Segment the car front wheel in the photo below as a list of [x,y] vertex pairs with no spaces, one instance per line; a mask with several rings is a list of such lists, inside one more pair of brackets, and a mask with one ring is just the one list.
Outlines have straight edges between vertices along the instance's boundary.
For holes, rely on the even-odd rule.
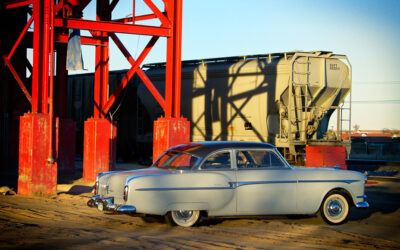
[[184,227],[190,227],[197,223],[200,217],[200,211],[196,210],[178,210],[176,211],[171,211],[167,216],[167,221],[171,221],[171,219],[177,225]]
[[320,209],[320,214],[324,221],[325,221],[329,224],[335,225],[340,224],[346,221],[349,213],[349,204],[346,198],[342,195],[338,193],[330,193],[332,194],[328,194],[323,203]]

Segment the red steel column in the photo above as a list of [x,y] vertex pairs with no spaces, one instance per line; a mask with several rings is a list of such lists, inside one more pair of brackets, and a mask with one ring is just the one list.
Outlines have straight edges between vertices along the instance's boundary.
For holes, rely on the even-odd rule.
[[[45,27],[49,28],[49,17],[50,9],[49,0],[34,0],[33,3],[34,31],[33,38],[33,61],[32,84],[32,113],[34,113],[46,111],[47,107],[47,91],[46,93],[48,82],[48,54],[49,31],[44,31]],[[46,54],[43,50],[47,48],[47,57]],[[47,26],[44,21],[47,17]],[[47,42],[47,46],[43,44]],[[43,96],[45,92],[46,96]],[[42,72],[46,72],[46,74]],[[46,76],[43,80],[44,76]]]
[[112,124],[108,119],[96,118],[89,118],[84,125],[84,149],[83,172],[83,179],[86,181],[91,182],[95,181],[97,174],[100,172],[110,171],[115,169],[116,163],[115,159],[116,157],[116,121]]
[[182,29],[182,0],[171,0],[166,7],[168,18],[171,22],[172,36],[167,38],[167,52],[165,88],[165,118],[162,117],[154,122],[153,145],[153,162],[167,149],[176,145],[190,142],[190,122],[185,118],[180,117],[181,80],[181,51]]
[[26,113],[20,119],[19,155],[19,167],[18,190],[18,194],[23,195],[32,195],[34,194],[43,195],[57,194],[57,164],[48,164],[49,125],[49,117],[47,114],[31,113]]
[[173,146],[181,144],[190,143],[190,122],[185,118],[165,118],[161,117],[154,121],[153,146],[153,162],[155,162],[160,155],[167,149]]
[[165,86],[165,101],[166,105],[165,110],[165,117],[170,118],[174,116],[173,112],[174,100],[174,76],[176,64],[175,59],[175,53],[176,55],[175,46],[175,20],[174,22],[175,14],[175,10],[174,8],[175,4],[175,0],[170,0],[166,6],[166,10],[168,15],[168,19],[172,22],[171,27],[172,31],[172,35],[167,38],[167,52],[166,63]]
[[[108,97],[108,84],[109,62],[109,38],[107,32],[96,32],[101,38],[101,46],[96,46],[95,70],[94,83],[94,118],[102,117],[104,118],[106,114],[102,114],[102,109],[107,101]],[[109,6],[109,2],[104,0],[97,0],[97,4],[96,13],[97,13],[96,20],[99,21],[107,21],[111,19],[111,14],[106,12]]]
[[32,94],[32,113],[28,113],[20,118],[19,157],[19,168],[18,193],[23,195],[42,194],[56,194],[57,190],[57,163],[49,162],[49,152],[54,152],[56,157],[56,145],[50,137],[55,138],[55,122],[50,123],[48,112],[49,84],[49,62],[50,42],[51,0],[33,0],[33,13],[34,23],[33,46]]
[[[116,130],[117,132],[116,122],[112,122],[108,119],[105,118],[104,107],[108,100],[108,88],[109,66],[109,37],[107,32],[97,32],[95,33],[101,37],[101,46],[96,46],[95,74],[94,79],[94,116],[86,121],[84,127],[84,150],[83,173],[84,180],[90,182],[95,181],[96,177],[99,172],[114,170],[116,161]],[[108,13],[109,4],[109,0],[97,0],[96,17],[96,21],[109,21],[111,18],[111,13]]]

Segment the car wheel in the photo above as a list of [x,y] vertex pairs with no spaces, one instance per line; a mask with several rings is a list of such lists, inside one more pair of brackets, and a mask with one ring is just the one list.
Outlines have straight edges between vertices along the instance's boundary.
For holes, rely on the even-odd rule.
[[346,221],[348,217],[349,211],[349,204],[346,198],[342,195],[338,193],[330,193],[332,194],[328,194],[323,203],[320,209],[320,214],[324,221],[328,223],[329,224],[335,225],[340,224]]
[[171,211],[167,216],[167,222],[172,220],[175,224],[184,227],[190,227],[197,223],[200,217],[200,211],[196,210],[179,210],[175,211]]

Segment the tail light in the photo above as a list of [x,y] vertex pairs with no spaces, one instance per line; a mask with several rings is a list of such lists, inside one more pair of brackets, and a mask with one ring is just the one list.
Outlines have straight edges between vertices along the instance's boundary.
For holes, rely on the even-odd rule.
[[99,186],[99,182],[97,180],[94,186],[94,195],[97,195],[98,193]]
[[124,188],[124,191],[123,198],[126,202],[128,197],[128,192],[129,188],[127,184]]

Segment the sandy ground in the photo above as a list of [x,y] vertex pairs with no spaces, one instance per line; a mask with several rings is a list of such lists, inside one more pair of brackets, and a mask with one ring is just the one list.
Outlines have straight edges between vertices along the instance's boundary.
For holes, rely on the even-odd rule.
[[334,248],[369,249],[383,248],[388,249],[400,249],[400,183],[386,182],[381,182],[375,185],[368,185],[366,191],[371,207],[365,210],[353,209],[348,223],[340,226],[329,226],[316,217],[307,217],[293,218],[281,217],[209,219],[204,220],[197,226],[192,228],[170,227],[159,221],[149,223],[144,221],[139,217],[124,215],[105,214],[94,209],[86,206],[86,201],[92,196],[90,183],[86,183],[81,180],[77,180],[70,184],[58,184],[59,195],[44,197],[0,196],[0,248],[30,248],[97,249],[101,247],[109,248],[192,249],[204,248],[211,249],[234,248],[248,248],[253,249],[277,248],[281,249],[304,248],[330,249]]

